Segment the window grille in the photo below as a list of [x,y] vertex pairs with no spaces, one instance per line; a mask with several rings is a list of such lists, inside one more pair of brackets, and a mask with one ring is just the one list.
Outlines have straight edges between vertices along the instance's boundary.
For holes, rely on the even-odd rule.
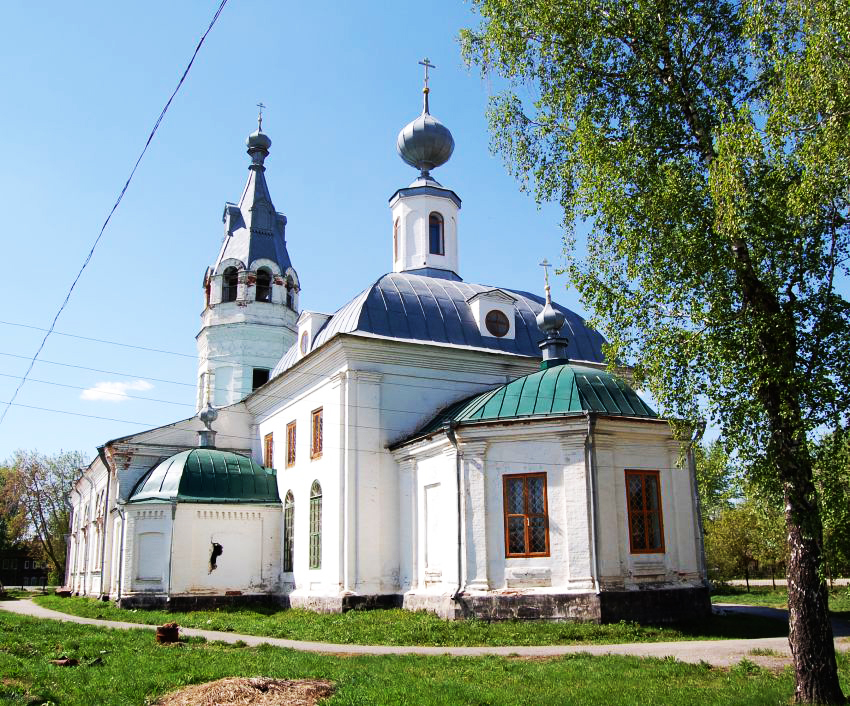
[[632,553],[664,553],[663,520],[661,503],[659,471],[646,471],[626,470],[625,475],[629,522],[630,549]]
[[546,475],[542,473],[507,475],[503,477],[506,556],[549,556],[549,546]]

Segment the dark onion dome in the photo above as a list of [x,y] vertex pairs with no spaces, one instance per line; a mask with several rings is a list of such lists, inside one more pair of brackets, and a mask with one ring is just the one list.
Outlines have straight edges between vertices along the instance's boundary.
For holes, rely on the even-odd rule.
[[[476,295],[492,291],[495,287],[462,281],[455,273],[424,267],[421,271],[394,272],[384,275],[331,316],[309,343],[309,351],[316,350],[337,335],[362,333],[374,337],[423,342],[436,345],[487,350],[539,359],[541,355],[539,345],[545,336],[537,325],[536,316],[544,309],[545,301],[541,296],[508,288],[501,288],[516,299],[514,306],[515,338],[482,336],[468,301]],[[605,341],[601,334],[588,326],[578,314],[557,304],[552,304],[566,319],[563,332],[570,340],[570,356],[572,360],[600,364],[606,362],[601,348]],[[280,374],[301,360],[297,346],[292,346],[275,368],[272,377]]]
[[427,112],[423,112],[420,116],[406,125],[400,132],[397,139],[397,150],[403,161],[426,174],[431,170],[446,163],[452,155],[454,148],[454,140],[449,130],[442,123]]
[[275,470],[262,467],[246,456],[216,449],[198,448],[177,453],[157,465],[140,480],[130,497],[128,503],[153,502],[228,503],[280,503]]
[[571,364],[555,366],[524,376],[486,392],[477,394],[449,406],[409,438],[397,445],[437,432],[447,423],[464,423],[574,415],[582,415],[587,411],[609,416],[657,419],[657,414],[620,378],[605,370]]
[[258,129],[251,133],[246,140],[246,146],[250,149],[260,149],[268,151],[272,143],[271,139],[265,133]]

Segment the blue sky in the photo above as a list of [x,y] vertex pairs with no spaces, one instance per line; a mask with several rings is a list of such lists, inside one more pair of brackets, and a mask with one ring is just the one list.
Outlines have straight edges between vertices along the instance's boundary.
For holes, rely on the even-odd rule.
[[[255,128],[256,102],[267,105],[263,126],[273,140],[267,175],[276,208],[288,215],[287,246],[302,283],[301,306],[330,313],[391,268],[391,222],[387,199],[416,175],[395,153],[396,134],[421,108],[421,67],[416,63],[426,55],[439,67],[432,74],[431,112],[454,132],[454,158],[434,175],[463,199],[460,223],[461,274],[465,280],[541,292],[540,259],[563,262],[558,209],[537,207],[490,153],[484,110],[493,86],[463,66],[457,40],[458,30],[477,23],[468,5],[452,0],[413,4],[262,2],[258,0],[230,0],[169,112],[57,327],[56,331],[172,352],[158,353],[56,335],[50,338],[17,403],[122,421],[96,419],[15,406],[0,427],[0,460],[19,447],[44,451],[80,449],[90,457],[105,440],[192,415],[196,372],[195,341],[202,304],[202,275],[221,245],[223,203],[238,200],[248,172],[243,139]],[[5,272],[0,284],[0,400],[8,400],[44,333],[10,323],[47,328],[216,5],[215,1],[123,3],[92,1],[83,4],[10,2],[3,8],[6,32],[0,51],[7,108],[0,112],[1,188],[7,205],[4,242]],[[581,312],[575,293],[560,276],[555,283],[556,299]]]

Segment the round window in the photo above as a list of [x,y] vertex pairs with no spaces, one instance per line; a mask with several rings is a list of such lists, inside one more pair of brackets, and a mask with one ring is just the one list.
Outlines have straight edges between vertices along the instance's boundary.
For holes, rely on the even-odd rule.
[[486,315],[485,324],[488,332],[495,337],[503,337],[508,333],[510,326],[507,316],[501,310],[492,310]]
[[309,338],[308,332],[302,332],[300,343],[300,350],[303,356],[308,352]]

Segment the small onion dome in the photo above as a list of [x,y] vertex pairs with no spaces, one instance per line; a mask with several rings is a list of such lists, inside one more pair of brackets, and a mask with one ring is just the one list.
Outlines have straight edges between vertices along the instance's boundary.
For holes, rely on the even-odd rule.
[[209,400],[208,400],[206,408],[200,412],[199,417],[200,419],[208,429],[211,429],[211,425],[218,417],[218,412],[211,404]]
[[442,123],[427,112],[423,112],[420,116],[406,125],[400,132],[397,139],[397,151],[404,162],[419,169],[424,174],[448,161],[454,151],[454,141],[450,131]]
[[251,156],[254,165],[262,166],[265,158],[269,153],[269,149],[271,145],[271,139],[263,132],[259,128],[252,133],[246,138],[247,152]]
[[553,307],[551,302],[548,298],[544,307],[537,315],[536,320],[537,324],[541,331],[550,337],[557,336],[565,324],[566,318],[564,314]]

